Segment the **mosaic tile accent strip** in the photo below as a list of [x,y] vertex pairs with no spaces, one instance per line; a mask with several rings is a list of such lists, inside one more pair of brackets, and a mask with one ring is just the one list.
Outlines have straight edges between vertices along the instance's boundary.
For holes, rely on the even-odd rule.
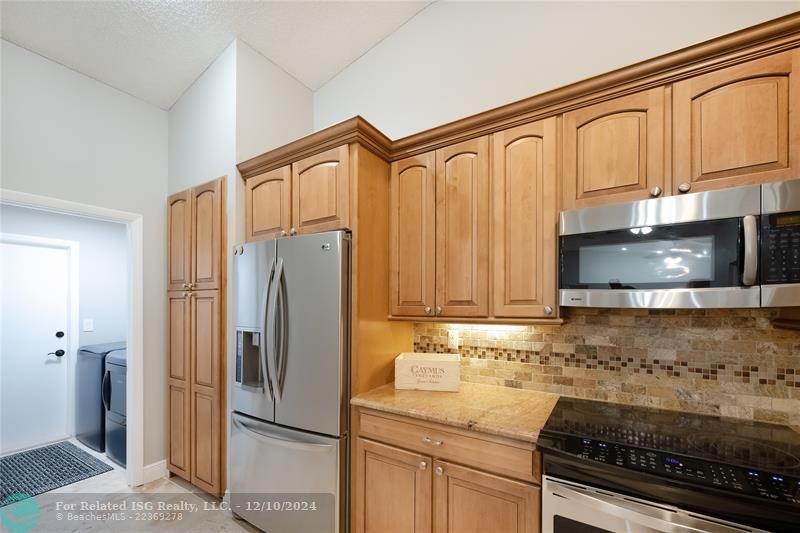
[[[574,308],[566,310],[565,324],[558,326],[506,326],[500,327],[421,323],[414,327],[414,350],[422,352],[460,352],[462,356],[462,380],[553,392],[566,395],[782,423],[800,426],[800,332],[773,328],[770,322],[776,311],[766,309],[744,310],[619,310]],[[447,350],[447,336],[450,329],[457,329],[460,337],[459,350]]]

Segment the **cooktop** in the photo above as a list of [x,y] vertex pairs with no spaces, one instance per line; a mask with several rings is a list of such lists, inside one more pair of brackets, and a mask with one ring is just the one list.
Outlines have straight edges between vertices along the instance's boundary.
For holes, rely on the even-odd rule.
[[[602,486],[640,496],[655,497],[677,504],[694,506],[721,516],[733,513],[753,524],[759,509],[779,508],[778,519],[782,512],[800,522],[800,434],[789,427],[759,422],[561,397],[540,434],[538,445],[545,455],[545,473]],[[732,511],[728,508],[735,499],[743,503]]]

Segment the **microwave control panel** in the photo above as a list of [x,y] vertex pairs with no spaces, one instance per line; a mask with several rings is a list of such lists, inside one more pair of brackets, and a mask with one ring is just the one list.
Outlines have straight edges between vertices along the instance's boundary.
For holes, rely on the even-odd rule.
[[762,249],[762,283],[770,284],[800,283],[800,211],[796,212],[762,215],[761,241]]

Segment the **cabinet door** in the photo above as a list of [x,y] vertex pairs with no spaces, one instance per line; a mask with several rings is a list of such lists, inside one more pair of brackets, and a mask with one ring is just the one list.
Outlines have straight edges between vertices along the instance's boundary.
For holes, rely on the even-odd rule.
[[674,125],[675,137],[674,176],[674,191],[693,192],[794,178],[800,173],[800,126],[796,117],[800,103],[800,50],[792,50],[685,80],[674,85]]
[[349,227],[349,145],[344,145],[307,158],[292,165],[292,196],[293,200],[292,217],[292,226],[298,234],[302,234],[341,229]]
[[356,533],[431,533],[431,458],[390,446],[358,438],[357,443],[355,483],[354,488],[356,501],[354,522]]
[[191,228],[192,224],[191,203],[191,195],[189,190],[172,195],[168,199],[168,213],[167,217],[168,231],[168,290],[184,290],[188,288],[188,284],[192,281],[191,268]]
[[291,167],[288,165],[251,178],[246,181],[246,210],[246,238],[248,242],[256,240],[277,238],[288,234],[291,224]]
[[436,159],[436,292],[437,315],[453,317],[488,317],[488,224],[489,220],[488,137],[482,137],[437,150]]
[[563,196],[563,208],[568,209],[645,199],[667,193],[663,189],[669,185],[665,177],[665,147],[664,88],[658,88],[618,98],[569,112],[564,115]]
[[221,412],[220,405],[222,388],[220,381],[220,311],[219,292],[215,290],[191,292],[191,346],[192,352],[191,377],[191,439],[192,457],[191,482],[209,493],[220,494],[222,490],[221,471]]
[[500,317],[554,317],[556,308],[556,208],[556,117],[493,134],[493,186],[492,199],[493,233],[492,244],[493,300],[492,315]]
[[215,289],[220,287],[221,255],[223,238],[222,233],[223,181],[220,179],[195,187],[191,189],[192,205],[192,239],[193,289]]
[[190,363],[190,298],[188,292],[168,292],[169,332],[169,440],[170,441],[168,467],[170,471],[188,480],[190,479],[190,399],[189,384],[191,368]]
[[398,316],[424,316],[432,314],[435,304],[435,264],[436,244],[435,215],[436,205],[435,156],[433,152],[395,162],[391,167],[390,216],[390,298],[391,314]]
[[496,533],[538,533],[540,529],[540,490],[537,486],[516,481],[445,462],[435,461],[434,468],[436,473],[434,477],[434,533],[483,533],[489,531]]

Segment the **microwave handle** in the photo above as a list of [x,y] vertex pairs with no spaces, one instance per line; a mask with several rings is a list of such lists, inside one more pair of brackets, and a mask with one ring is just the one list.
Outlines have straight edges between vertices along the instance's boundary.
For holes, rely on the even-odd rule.
[[758,248],[757,221],[756,217],[752,215],[743,217],[744,240],[744,262],[742,276],[742,283],[746,286],[751,286],[755,284],[757,275],[758,263]]

